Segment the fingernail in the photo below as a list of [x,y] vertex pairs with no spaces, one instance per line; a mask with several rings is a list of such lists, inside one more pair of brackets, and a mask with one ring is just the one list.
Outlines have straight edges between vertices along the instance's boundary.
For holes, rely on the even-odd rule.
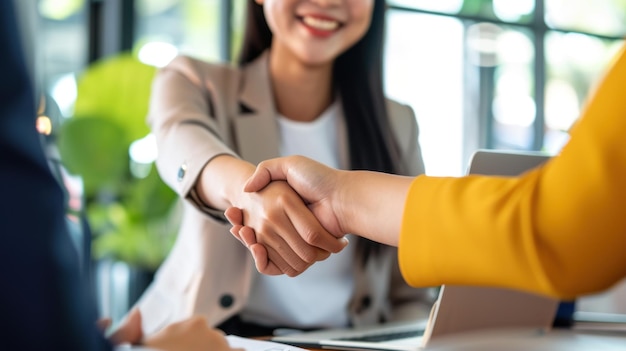
[[249,191],[250,177],[245,183],[243,187],[243,191],[247,193],[247,192],[251,192]]
[[349,243],[349,240],[345,237],[343,237],[339,239],[342,243],[342,244],[345,248]]

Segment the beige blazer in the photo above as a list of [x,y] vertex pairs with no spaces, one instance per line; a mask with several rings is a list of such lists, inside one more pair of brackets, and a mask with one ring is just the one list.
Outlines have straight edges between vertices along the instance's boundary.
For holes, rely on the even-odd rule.
[[[250,253],[229,232],[230,226],[224,222],[222,213],[202,206],[195,195],[193,187],[204,165],[217,155],[230,154],[255,163],[279,156],[279,135],[274,104],[268,72],[267,54],[263,54],[259,59],[242,68],[205,63],[188,57],[179,57],[158,73],[154,81],[148,121],[157,139],[158,147],[157,168],[163,180],[185,200],[181,227],[173,249],[158,271],[153,282],[138,303],[142,316],[144,333],[150,334],[171,323],[195,314],[205,315],[214,327],[239,312],[247,302],[253,274],[257,274]],[[371,324],[383,320],[394,320],[426,315],[433,300],[432,290],[410,288],[401,277],[398,266],[396,248],[385,248],[380,255],[368,262],[365,267],[355,262],[354,271],[356,287],[349,309],[351,322],[355,325]],[[388,101],[389,114],[402,152],[402,167],[407,175],[416,175],[424,172],[420,149],[418,145],[418,130],[414,114],[408,106]]]

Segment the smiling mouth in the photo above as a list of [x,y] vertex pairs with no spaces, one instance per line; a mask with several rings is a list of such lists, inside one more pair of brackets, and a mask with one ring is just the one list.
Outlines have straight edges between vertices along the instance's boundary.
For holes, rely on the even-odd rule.
[[314,30],[330,32],[337,30],[342,24],[338,21],[332,19],[324,18],[309,16],[303,16],[298,18],[303,23],[310,28],[314,29]]

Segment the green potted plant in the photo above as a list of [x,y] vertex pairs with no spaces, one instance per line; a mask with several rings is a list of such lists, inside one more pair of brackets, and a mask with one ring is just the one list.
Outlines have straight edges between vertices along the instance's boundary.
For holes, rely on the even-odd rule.
[[162,182],[156,171],[153,160],[145,161],[133,159],[130,152],[132,143],[147,142],[145,138],[149,133],[145,120],[147,113],[151,82],[157,68],[141,63],[129,52],[93,64],[78,79],[78,92],[74,115],[62,123],[58,137],[58,147],[63,164],[70,173],[80,176],[83,181],[86,213],[93,236],[93,255],[96,260],[105,260],[124,263],[134,270],[153,273],[167,255],[174,241],[178,223],[177,204],[177,195]]

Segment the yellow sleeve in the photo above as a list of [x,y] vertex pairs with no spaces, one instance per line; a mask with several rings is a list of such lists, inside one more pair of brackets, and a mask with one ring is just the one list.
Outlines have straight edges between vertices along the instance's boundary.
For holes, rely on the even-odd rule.
[[473,176],[458,178],[417,177],[413,182],[406,200],[399,245],[400,266],[405,279],[413,286],[431,286],[443,284],[465,284],[510,287],[563,298],[568,298],[605,289],[626,276],[626,92],[626,55],[623,50],[591,99],[571,134],[571,138],[560,154],[541,167],[516,178]]

